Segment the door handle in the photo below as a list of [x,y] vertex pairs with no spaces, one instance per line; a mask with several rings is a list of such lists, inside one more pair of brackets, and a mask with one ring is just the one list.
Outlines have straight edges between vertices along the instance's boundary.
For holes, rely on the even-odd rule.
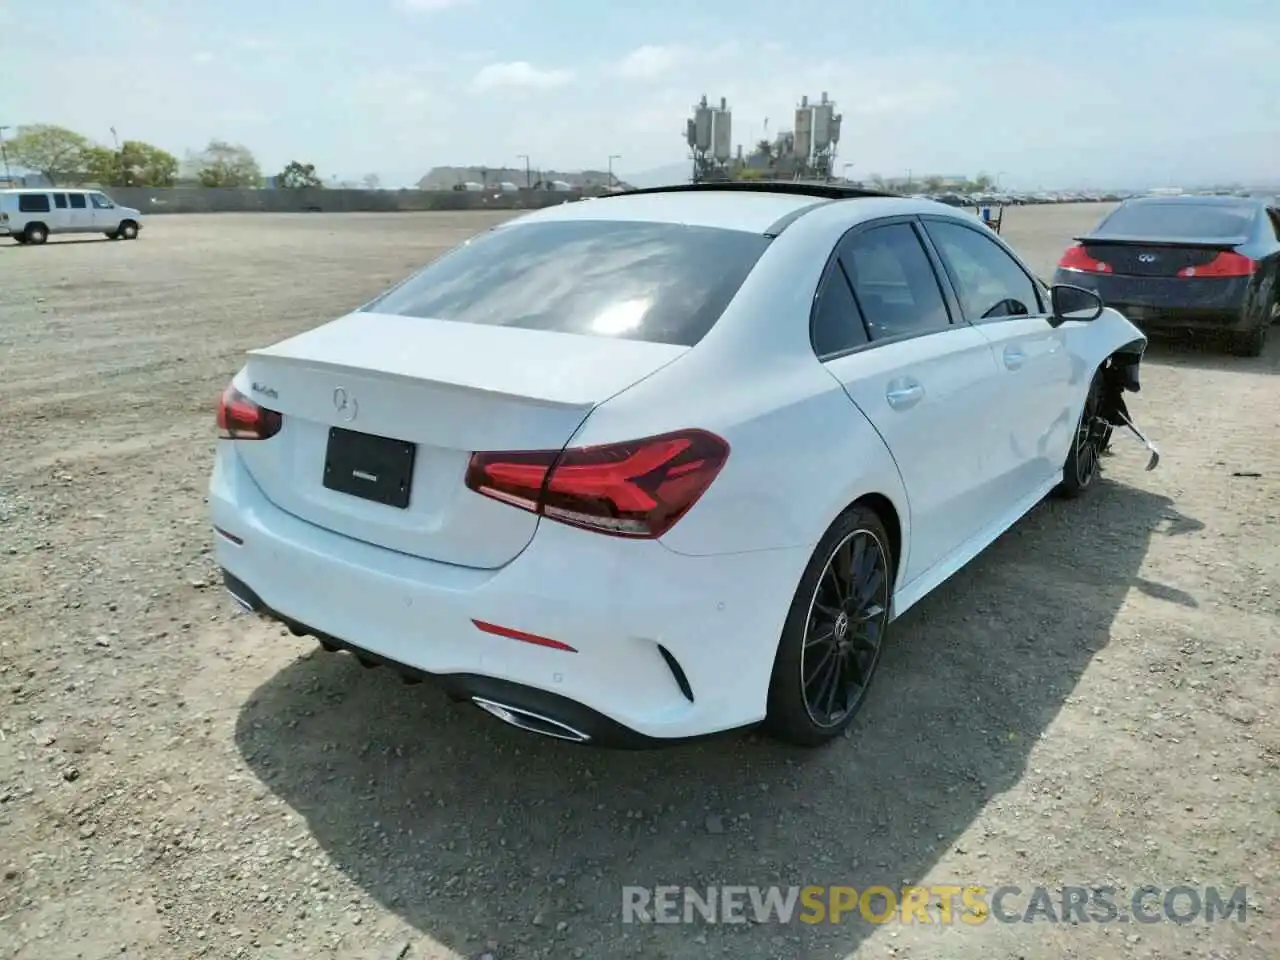
[[1022,350],[1010,347],[1005,350],[1003,356],[1005,365],[1008,369],[1013,370],[1019,369],[1026,362],[1027,356]]
[[923,398],[925,392],[923,386],[918,383],[911,383],[895,386],[886,392],[886,399],[891,407],[898,410],[904,410],[913,406]]

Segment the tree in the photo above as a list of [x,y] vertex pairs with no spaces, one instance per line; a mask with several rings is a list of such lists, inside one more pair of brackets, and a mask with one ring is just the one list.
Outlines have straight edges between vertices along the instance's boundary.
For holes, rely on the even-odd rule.
[[89,140],[81,134],[63,127],[47,124],[20,126],[15,135],[5,144],[9,158],[18,165],[41,174],[51,184],[56,185],[74,177],[83,170],[86,150],[92,148]]
[[377,190],[381,189],[381,180],[377,173],[369,173],[363,178],[363,182],[367,190]]
[[317,188],[323,186],[322,180],[316,173],[314,164],[303,164],[297,161],[291,161],[278,176],[278,186],[285,189]]
[[198,157],[199,170],[196,176],[203,187],[257,187],[262,179],[260,168],[254,156],[246,147],[214,139]]
[[993,185],[993,180],[990,175],[981,171],[973,181],[973,187],[976,192],[984,192],[990,190]]
[[178,171],[178,159],[163,149],[142,141],[126,140],[121,147],[119,158],[120,185],[128,187],[169,187],[173,185]]
[[126,140],[118,152],[98,145],[84,149],[81,173],[83,180],[105,186],[142,187],[167,187],[173,185],[178,167],[178,159],[162,149],[141,141]]
[[937,193],[941,192],[944,186],[944,181],[942,177],[935,175],[927,177],[924,181],[924,187],[927,192],[932,193]]
[[115,151],[101,146],[88,146],[82,150],[80,168],[78,173],[81,180],[86,183],[96,184],[104,187],[120,185],[122,179],[121,170],[121,155]]
[[773,158],[773,144],[767,139],[760,139],[755,146],[755,154],[761,157],[771,159]]

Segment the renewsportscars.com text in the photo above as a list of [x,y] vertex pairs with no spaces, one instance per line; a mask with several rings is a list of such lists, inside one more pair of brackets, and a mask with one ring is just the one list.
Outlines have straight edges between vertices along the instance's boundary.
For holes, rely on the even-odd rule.
[[833,924],[858,920],[874,923],[934,924],[1033,923],[1210,923],[1222,920],[1246,920],[1246,890],[1243,885],[1230,890],[1208,887],[1142,885],[1129,892],[1113,886],[1020,887],[1016,886],[945,885],[890,887],[812,886],[715,886],[700,889],[680,886],[624,887],[622,891],[623,923],[682,923]]

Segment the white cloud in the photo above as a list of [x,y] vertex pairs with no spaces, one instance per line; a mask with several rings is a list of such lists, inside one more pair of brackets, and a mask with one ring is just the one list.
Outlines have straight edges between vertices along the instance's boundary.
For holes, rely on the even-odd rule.
[[573,71],[565,69],[540,69],[525,61],[488,64],[478,72],[472,82],[472,92],[481,93],[502,89],[520,89],[545,91],[560,88],[572,82],[575,76]]
[[617,64],[615,71],[619,76],[629,79],[650,80],[661,76],[672,70],[682,58],[683,50],[675,46],[644,45],[632,51]]
[[208,51],[202,51],[197,53],[193,57],[193,62],[200,64],[209,63],[214,61],[215,57],[213,53]]

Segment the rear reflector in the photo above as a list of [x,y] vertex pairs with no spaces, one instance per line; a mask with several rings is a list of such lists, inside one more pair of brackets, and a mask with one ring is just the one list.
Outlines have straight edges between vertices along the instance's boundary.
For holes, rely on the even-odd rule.
[[1067,249],[1057,266],[1064,270],[1077,272],[1100,273],[1113,273],[1111,266],[1088,255],[1082,244],[1077,244]]
[[539,646],[571,652],[578,652],[575,648],[559,641],[533,634],[473,619],[473,624],[482,632]]
[[668,531],[701,497],[724,466],[730,446],[720,437],[702,430],[690,429],[633,441],[557,451],[481,452],[472,455],[466,475],[466,485],[476,492],[563,523],[611,535],[635,538],[658,538]]
[[1185,267],[1177,272],[1178,277],[1199,277],[1222,278],[1251,276],[1256,269],[1256,262],[1249,258],[1231,251],[1224,251],[1207,264]]
[[264,440],[276,435],[281,429],[283,417],[281,413],[261,406],[237,390],[233,385],[229,385],[221,396],[217,413],[217,424],[220,438],[240,440]]

